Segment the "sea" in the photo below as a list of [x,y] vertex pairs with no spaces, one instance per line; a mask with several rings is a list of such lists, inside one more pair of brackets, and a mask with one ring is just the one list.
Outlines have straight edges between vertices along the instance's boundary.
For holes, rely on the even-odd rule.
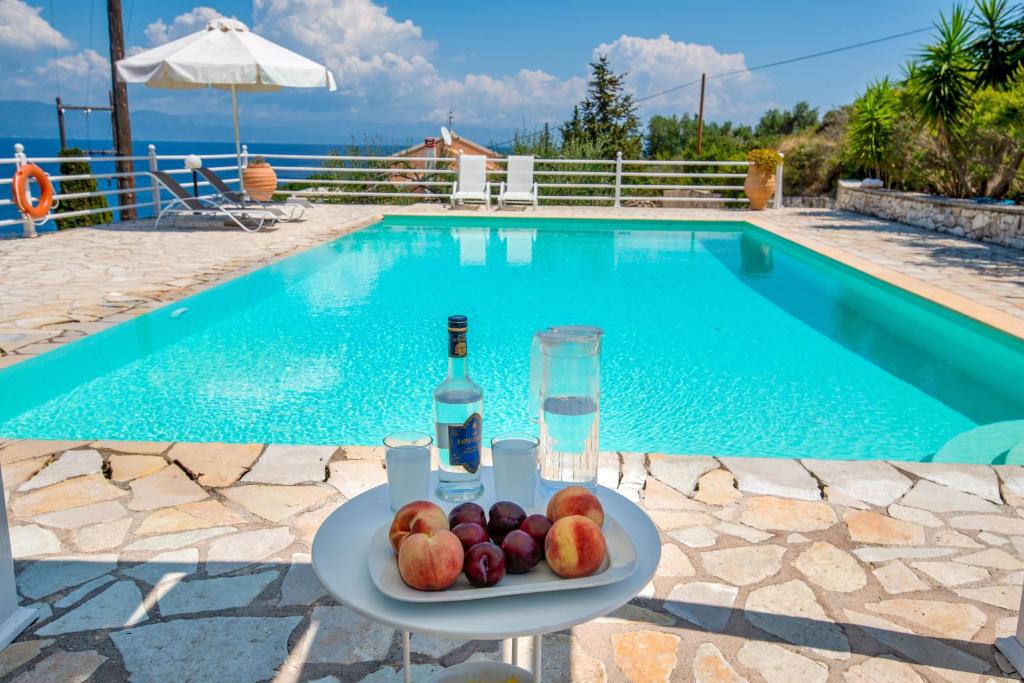
[[[401,149],[403,145],[381,145],[370,148],[343,141],[336,144],[329,143],[292,144],[259,142],[247,143],[250,157],[262,154],[294,154],[319,156],[334,154],[350,154],[354,150],[376,154],[390,154]],[[133,142],[133,156],[147,156],[149,144],[155,144],[157,155],[182,155],[195,154],[199,156],[235,153],[233,141],[200,142],[139,140]],[[14,158],[14,144],[21,143],[30,160],[56,157],[60,149],[59,139],[30,138],[22,139],[0,137],[0,158]],[[114,162],[108,158],[112,153],[112,142],[108,140],[68,139],[68,145],[87,151],[95,160],[92,164],[92,171],[98,174],[114,172]],[[20,225],[0,226],[0,238],[20,237],[23,231]],[[19,217],[15,207],[9,205],[0,207],[0,221]],[[57,162],[38,163],[47,174],[57,175],[60,169]],[[116,189],[117,179],[99,179],[98,183],[101,189]],[[13,164],[1,164],[0,177],[10,177],[14,169]],[[183,167],[181,161],[161,162],[161,170]],[[53,231],[57,227],[50,221],[38,227],[37,232]],[[135,161],[136,170],[148,170],[148,160]],[[152,211],[145,207],[138,209],[140,217],[152,215]],[[231,161],[215,160],[207,165],[231,165]],[[137,185],[148,188],[148,182],[143,178],[136,177]],[[9,198],[9,186],[0,190],[0,197]],[[289,176],[303,177],[307,174],[289,172]],[[177,178],[187,185],[185,175]],[[116,196],[107,198],[116,203]]]

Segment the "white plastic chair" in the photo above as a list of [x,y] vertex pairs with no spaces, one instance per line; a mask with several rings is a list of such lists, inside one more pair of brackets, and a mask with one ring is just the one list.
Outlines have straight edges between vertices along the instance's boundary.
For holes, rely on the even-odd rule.
[[500,209],[510,203],[524,203],[529,204],[536,208],[538,203],[538,186],[533,176],[534,156],[512,155],[507,158],[507,180],[500,185],[498,199]]
[[458,179],[453,185],[451,199],[451,205],[464,204],[468,201],[484,203],[490,209],[491,185],[486,179],[486,157],[482,155],[467,155],[461,154],[459,158],[458,171]]

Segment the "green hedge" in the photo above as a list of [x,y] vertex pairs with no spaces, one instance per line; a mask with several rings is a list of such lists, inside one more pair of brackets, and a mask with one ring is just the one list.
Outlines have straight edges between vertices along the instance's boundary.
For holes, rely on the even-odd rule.
[[[57,227],[62,230],[70,228],[111,223],[113,219],[113,212],[106,211],[93,214],[57,219]],[[97,196],[62,200],[56,211],[62,212],[108,208],[106,197]],[[98,188],[97,181],[93,178],[75,180],[61,181],[59,192],[65,194],[88,192],[96,192]],[[60,163],[60,176],[92,174],[90,162],[77,161],[65,161]],[[81,149],[73,147],[62,150],[58,156],[65,157],[80,157],[85,155]]]

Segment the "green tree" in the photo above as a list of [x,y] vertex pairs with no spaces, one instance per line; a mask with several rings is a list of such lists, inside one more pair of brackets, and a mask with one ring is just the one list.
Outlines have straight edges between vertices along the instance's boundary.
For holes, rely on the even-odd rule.
[[817,108],[812,108],[807,101],[800,101],[790,110],[771,109],[765,112],[760,119],[755,129],[755,134],[760,137],[790,135],[805,129],[816,127],[819,123],[819,112]]
[[596,62],[590,63],[591,75],[587,85],[586,97],[573,111],[572,118],[562,126],[561,133],[564,142],[588,142],[597,144],[602,156],[612,156],[620,150],[628,159],[638,157],[643,146],[636,103],[631,95],[626,93],[624,84],[627,74],[617,74],[612,71],[607,55],[601,54]]
[[1024,62],[1024,6],[1010,7],[1005,0],[976,0],[974,8],[970,15],[970,23],[973,30],[973,40],[968,45],[977,69],[976,86],[985,87],[1001,88],[1007,85]]
[[848,157],[855,167],[871,171],[876,178],[884,178],[890,183],[893,170],[893,157],[894,133],[900,114],[900,103],[896,90],[888,78],[884,78],[869,85],[863,94],[858,97],[854,103],[847,130],[847,147]]
[[[113,222],[113,214],[107,211],[97,213],[57,219],[57,227],[62,230],[70,228],[104,224]],[[108,208],[108,203],[105,196],[94,196],[60,200],[60,207],[54,211],[65,212]],[[92,177],[60,181],[59,194],[95,193],[98,189],[97,180]],[[91,164],[86,161],[61,161],[59,168],[60,176],[75,176],[92,175]],[[82,150],[76,147],[61,150],[59,157],[81,157],[86,156]]]

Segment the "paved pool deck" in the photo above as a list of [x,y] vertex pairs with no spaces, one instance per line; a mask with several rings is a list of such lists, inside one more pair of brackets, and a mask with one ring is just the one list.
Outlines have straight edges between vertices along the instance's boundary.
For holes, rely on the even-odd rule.
[[[1024,579],[1024,468],[723,458],[649,453],[603,453],[600,482],[643,505],[662,532],[662,564],[641,596],[614,614],[545,638],[546,681],[848,681],[1020,681],[993,647],[994,638],[1014,632]],[[303,447],[257,444],[0,441],[0,458],[22,603],[40,606],[41,618],[0,655],[0,678],[19,681],[399,681],[400,634],[362,619],[324,594],[309,567],[310,542],[321,520],[348,498],[385,481],[381,449],[340,445]],[[324,206],[313,210],[308,221],[250,235],[222,227],[155,230],[145,221],[0,243],[0,366],[13,364],[273,260],[365,225],[384,212],[437,212],[437,207]],[[908,285],[1012,331],[1024,318],[1024,254],[855,215],[817,210],[741,211],[543,208],[538,215],[747,220]],[[499,657],[498,643],[446,641],[413,636],[417,677],[473,657]]]

